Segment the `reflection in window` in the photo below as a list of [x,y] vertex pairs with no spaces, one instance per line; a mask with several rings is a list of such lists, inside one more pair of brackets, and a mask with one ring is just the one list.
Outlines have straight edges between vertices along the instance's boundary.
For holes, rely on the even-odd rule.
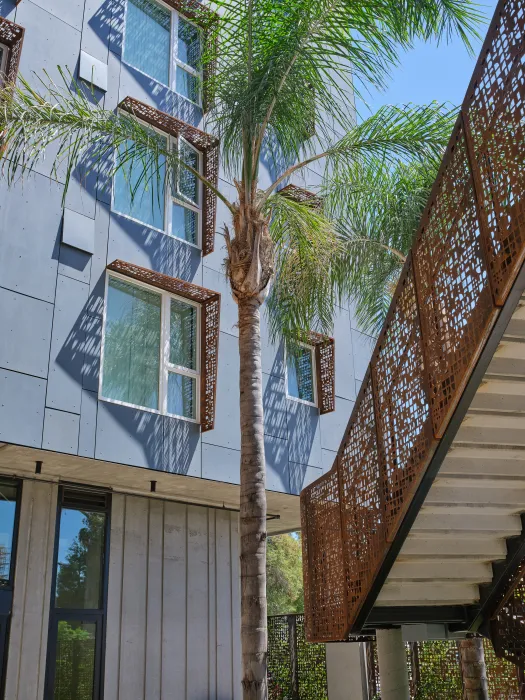
[[[110,275],[108,280],[102,373],[101,394],[103,398],[198,421],[199,363],[199,309],[197,305],[164,293],[154,292]],[[163,348],[161,353],[161,337]]]
[[63,507],[61,511],[57,568],[55,607],[60,608],[85,609],[100,609],[101,603],[106,514],[101,512],[87,512]]
[[59,620],[58,626],[56,650],[55,682],[53,700],[92,700],[94,691],[95,666],[96,658],[96,623],[65,620]]
[[315,403],[314,374],[313,352],[311,347],[300,345],[287,349],[287,391],[289,396],[311,403]]
[[[129,141],[119,147],[118,161],[125,164],[115,172],[114,185],[113,210],[160,230],[164,230],[165,221],[165,160],[163,156],[157,161],[145,155],[134,153],[133,143]],[[152,137],[159,139],[159,147],[165,149],[167,143],[166,138],[152,131]]]
[[131,65],[165,85],[169,85],[170,61],[171,25],[171,12],[160,5],[149,0],[128,0],[127,5],[124,50],[124,60]]
[[15,485],[0,482],[0,587],[8,585],[10,578],[11,559],[16,511],[17,490]]
[[106,398],[157,410],[159,406],[160,336],[161,330],[161,295],[110,276],[107,295],[105,337],[103,369],[102,395]]

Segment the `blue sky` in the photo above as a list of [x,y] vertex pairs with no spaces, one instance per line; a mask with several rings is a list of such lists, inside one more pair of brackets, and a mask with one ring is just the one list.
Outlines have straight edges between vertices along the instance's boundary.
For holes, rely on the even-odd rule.
[[[382,104],[404,104],[409,103],[424,104],[434,100],[441,102],[449,102],[457,106],[462,102],[482,43],[477,42],[474,48],[476,57],[469,56],[460,39],[454,39],[450,44],[443,43],[439,46],[432,44],[418,43],[415,48],[401,57],[401,65],[392,71],[392,78],[386,91],[381,93],[373,92],[366,100],[374,113]],[[481,0],[480,9],[487,17],[487,23],[478,30],[484,38],[497,3],[497,0]],[[361,117],[366,117],[367,113],[358,102],[358,108]]]

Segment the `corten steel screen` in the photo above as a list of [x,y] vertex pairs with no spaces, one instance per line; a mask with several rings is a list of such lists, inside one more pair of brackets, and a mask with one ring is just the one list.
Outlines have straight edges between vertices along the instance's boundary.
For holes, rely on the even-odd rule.
[[525,0],[500,0],[419,228],[332,470],[301,492],[306,628],[309,641],[331,641],[344,639],[352,629],[385,556],[485,344],[498,310],[505,302],[525,258],[525,63]]

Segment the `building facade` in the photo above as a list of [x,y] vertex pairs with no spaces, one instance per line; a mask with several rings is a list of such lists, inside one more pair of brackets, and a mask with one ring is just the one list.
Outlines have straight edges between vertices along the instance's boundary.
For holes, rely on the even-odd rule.
[[[9,188],[4,178],[0,183],[0,655],[4,697],[10,700],[228,699],[240,697],[240,671],[238,528],[240,451],[236,309],[221,266],[225,253],[221,226],[228,216],[223,206],[202,193],[193,178],[180,176],[172,193],[162,193],[146,206],[130,198],[124,176],[109,182],[102,172],[75,172],[63,204],[64,176],[51,168],[52,154]],[[175,0],[0,0],[0,67],[9,79],[18,72],[37,88],[44,71],[60,83],[59,66],[93,84],[93,99],[110,111],[134,104],[160,138],[170,139],[196,169],[217,168],[216,143],[204,130],[197,64],[198,28]],[[335,410],[323,412],[318,343],[286,359],[281,345],[271,343],[263,320],[263,366],[269,533],[299,529],[299,490],[331,467],[371,353],[371,340],[357,331],[350,307],[339,307],[333,335],[335,352]],[[309,189],[319,183],[319,174],[309,170],[297,184]],[[219,174],[221,187],[233,195],[233,187]],[[262,163],[261,186],[272,176]]]

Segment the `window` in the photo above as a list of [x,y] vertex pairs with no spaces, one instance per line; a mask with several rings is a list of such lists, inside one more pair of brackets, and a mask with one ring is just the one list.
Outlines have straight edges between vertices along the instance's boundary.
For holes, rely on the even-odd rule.
[[61,700],[68,697],[77,700],[98,700],[101,696],[101,666],[102,662],[107,583],[107,559],[109,532],[108,520],[110,501],[109,495],[102,492],[81,490],[62,486],[59,493],[59,506],[54,561],[54,579],[51,604],[46,687],[46,700]]
[[[196,175],[182,166],[178,167],[172,178],[173,184],[171,193],[166,192],[165,159],[158,163],[146,162],[141,157],[136,157],[116,172],[114,180],[113,209],[119,213],[153,227],[196,246],[201,246],[201,234],[202,184]],[[202,172],[202,154],[181,136],[168,136],[152,131],[155,136],[164,142],[163,146],[178,151],[181,160],[198,172]],[[131,148],[130,144],[121,148],[120,158],[125,159],[126,148]]]
[[199,381],[200,371],[199,344],[200,304],[146,286],[133,283],[112,273],[108,278],[106,303],[101,388],[101,398],[195,421],[199,421]]
[[314,348],[303,344],[299,344],[287,349],[286,356],[287,392],[289,397],[315,405],[316,401],[316,391],[315,374],[314,369],[315,365]]
[[24,36],[24,28],[10,21],[4,17],[0,17],[0,88],[7,82],[14,83],[16,80]]
[[202,40],[201,31],[197,26],[163,4],[148,0],[127,0],[124,48],[124,61],[197,104],[201,103],[201,71],[200,66],[202,50],[201,45]]

